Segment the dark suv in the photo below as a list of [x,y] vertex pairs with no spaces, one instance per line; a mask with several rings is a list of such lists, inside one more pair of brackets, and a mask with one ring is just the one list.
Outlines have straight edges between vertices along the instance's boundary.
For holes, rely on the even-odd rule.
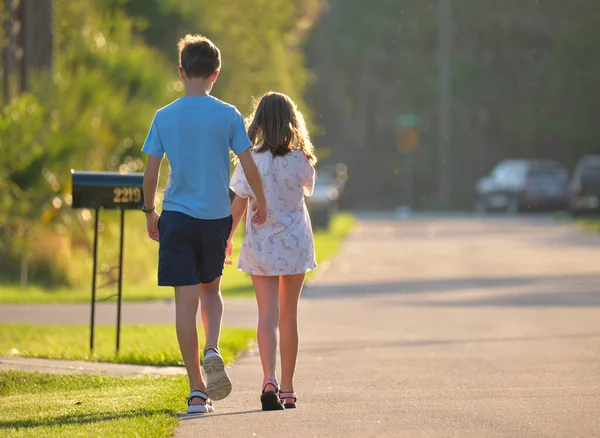
[[537,209],[567,209],[569,197],[568,190],[568,172],[562,164],[553,160],[535,160],[513,159],[501,161],[492,171],[489,175],[479,180],[476,185],[476,211],[480,213],[496,210],[501,210],[512,213]]
[[573,173],[570,183],[571,192],[569,205],[571,213],[575,215],[592,212],[600,212],[600,155],[591,155],[580,158]]

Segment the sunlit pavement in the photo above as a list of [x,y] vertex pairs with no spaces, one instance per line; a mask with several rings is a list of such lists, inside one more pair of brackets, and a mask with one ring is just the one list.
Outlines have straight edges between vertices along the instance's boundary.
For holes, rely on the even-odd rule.
[[324,266],[312,287],[307,290],[301,306],[301,350],[297,374],[298,409],[285,412],[257,413],[262,375],[258,356],[244,358],[231,368],[236,390],[228,399],[217,403],[217,413],[200,419],[184,419],[178,431],[179,436],[269,436],[276,437],[319,436],[432,436],[599,436],[600,422],[600,238],[549,217],[506,218],[496,217],[483,219],[453,216],[396,220],[382,215],[362,219],[340,255],[328,266]]

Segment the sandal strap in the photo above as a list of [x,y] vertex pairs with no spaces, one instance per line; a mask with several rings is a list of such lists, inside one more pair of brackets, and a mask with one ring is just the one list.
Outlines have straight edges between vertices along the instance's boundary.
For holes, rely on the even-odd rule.
[[262,391],[264,394],[266,386],[270,384],[270,385],[274,386],[275,390],[275,393],[279,393],[279,389],[277,381],[273,379],[267,379],[263,385]]
[[209,399],[209,398],[207,394],[201,391],[197,390],[193,390],[188,397],[187,402],[188,406],[190,405],[193,398],[199,398],[203,399],[207,404]]
[[281,399],[293,399],[295,403],[297,400],[296,395],[294,391],[279,391],[280,400]]

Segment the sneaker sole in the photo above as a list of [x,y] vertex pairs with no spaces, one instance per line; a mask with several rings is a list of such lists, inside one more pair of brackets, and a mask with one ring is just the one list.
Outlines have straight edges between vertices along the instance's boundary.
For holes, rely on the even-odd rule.
[[207,392],[209,397],[213,400],[221,400],[227,397],[232,392],[232,383],[225,369],[225,365],[223,360],[220,356],[214,355],[210,355],[204,359],[203,368],[206,374],[207,382]]

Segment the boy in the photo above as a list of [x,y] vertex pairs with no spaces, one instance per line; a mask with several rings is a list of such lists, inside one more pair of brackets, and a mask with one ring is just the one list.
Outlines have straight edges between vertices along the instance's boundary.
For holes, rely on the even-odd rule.
[[[250,152],[251,143],[247,135],[243,120],[236,108],[209,95],[219,74],[221,62],[219,49],[208,39],[199,35],[187,35],[179,41],[179,74],[185,85],[185,95],[157,111],[142,150],[148,156],[143,185],[148,234],[154,240],[159,241],[158,286],[172,286],[175,290],[176,318],[176,332],[190,384],[190,395],[188,399],[188,413],[204,413],[213,411],[212,400],[224,399],[231,391],[231,383],[218,350],[223,308],[220,285],[226,254],[227,241],[232,225],[229,194],[230,165],[229,148],[237,155],[256,198],[252,221],[259,224],[264,223],[267,213],[266,204],[261,177]],[[161,161],[166,154],[171,169],[164,195],[162,217],[155,211],[155,198]],[[206,387],[200,372],[197,328],[196,322],[199,299],[206,338],[203,367],[207,376]]]

